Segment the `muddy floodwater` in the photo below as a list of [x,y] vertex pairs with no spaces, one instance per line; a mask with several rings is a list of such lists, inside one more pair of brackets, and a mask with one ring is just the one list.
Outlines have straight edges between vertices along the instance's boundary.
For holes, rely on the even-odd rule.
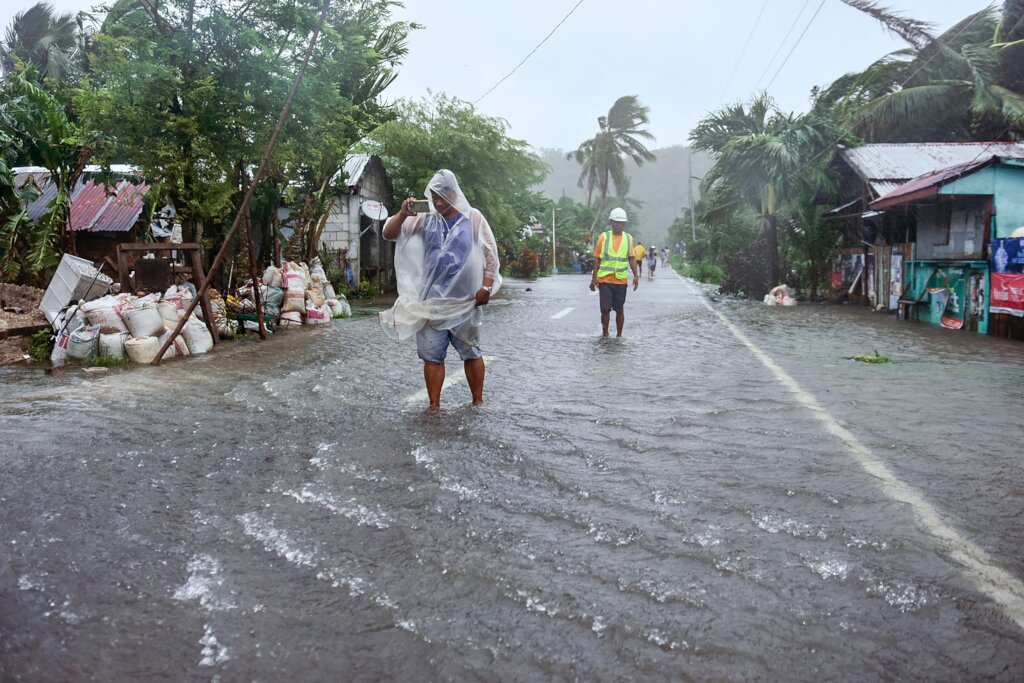
[[[486,406],[473,408],[453,350],[440,414],[428,416],[414,344],[386,340],[371,312],[320,329],[289,331],[266,341],[228,344],[203,357],[103,373],[3,370],[0,376],[0,680],[349,681],[625,681],[1024,681],[1024,345],[936,329],[859,309],[809,305],[783,309],[718,298],[666,271],[628,295],[625,339],[599,339],[598,303],[581,275],[509,283],[485,312]],[[853,362],[849,357],[876,351],[893,359],[886,366]]]

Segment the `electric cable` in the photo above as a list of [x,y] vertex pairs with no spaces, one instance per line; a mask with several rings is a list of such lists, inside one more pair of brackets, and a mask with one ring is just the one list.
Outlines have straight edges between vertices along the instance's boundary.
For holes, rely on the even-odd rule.
[[821,10],[825,3],[825,0],[822,0],[821,2],[802,32],[796,41],[772,78],[765,87],[767,91],[771,86],[784,67],[795,50]]
[[767,64],[764,71],[755,83],[753,90],[757,90],[759,85],[770,70],[776,58],[781,51],[792,32],[798,23],[800,18],[803,14],[810,0],[806,0],[790,26],[775,52]]
[[768,0],[764,0],[760,11],[756,19],[737,60],[718,99],[720,103],[724,98],[727,91],[744,57],[768,4]]
[[576,10],[585,0],[579,0],[574,6],[537,45],[524,57],[522,61],[513,68],[507,75],[502,78],[472,103],[474,106],[478,103],[510,77],[539,49]]

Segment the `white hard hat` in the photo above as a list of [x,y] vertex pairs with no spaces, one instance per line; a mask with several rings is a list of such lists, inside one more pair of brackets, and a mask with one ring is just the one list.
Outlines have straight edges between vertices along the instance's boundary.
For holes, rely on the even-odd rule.
[[623,222],[627,221],[627,215],[624,209],[617,207],[610,212],[609,219],[612,221],[619,221]]

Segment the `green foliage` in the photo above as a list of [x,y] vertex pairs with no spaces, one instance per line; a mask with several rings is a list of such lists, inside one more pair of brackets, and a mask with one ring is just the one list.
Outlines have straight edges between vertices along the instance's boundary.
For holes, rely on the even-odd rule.
[[640,103],[636,96],[624,96],[617,99],[607,114],[598,118],[599,130],[594,137],[586,140],[573,152],[569,153],[568,158],[573,158],[582,166],[578,182],[580,187],[587,187],[587,206],[591,205],[594,192],[598,193],[597,213],[588,234],[591,238],[599,220],[603,219],[609,190],[614,187],[617,197],[624,198],[629,192],[629,178],[626,173],[625,162],[627,158],[639,165],[656,158],[640,140],[653,140],[654,136],[643,127],[649,123],[649,109]]
[[49,360],[54,344],[50,330],[40,330],[30,336],[28,348],[29,354],[35,361],[45,361]]
[[926,24],[889,13],[864,0],[843,1],[872,15],[908,43],[906,48],[887,54],[863,71],[844,75],[822,91],[814,90],[816,112],[830,115],[870,142],[984,141],[1017,138],[1024,132],[1024,73],[1019,66],[1024,58],[1024,24],[1019,20],[1024,13],[1024,0],[1007,0],[999,11],[993,5],[966,17],[939,36],[934,36]]
[[432,95],[432,99],[399,102],[395,118],[376,128],[360,146],[361,150],[379,155],[383,159],[398,198],[423,195],[426,184],[438,169],[447,168],[454,172],[471,205],[485,215],[504,253],[516,253],[514,246],[520,235],[520,230],[528,216],[518,216],[515,207],[518,198],[545,178],[547,168],[529,150],[526,141],[509,138],[506,133],[507,125],[503,120],[479,115],[471,104],[443,94]]
[[107,368],[114,367],[126,367],[130,364],[130,360],[127,358],[118,358],[107,356],[92,356],[82,363],[87,367],[103,367]]
[[852,360],[874,364],[885,364],[891,362],[891,358],[879,354],[877,350],[870,354],[863,354],[852,357]]
[[[76,95],[75,107],[83,119],[106,130],[112,142],[104,156],[140,164],[146,177],[160,180],[160,191],[174,203],[188,239],[219,246],[278,118],[323,5],[307,0],[294,3],[173,0],[157,4],[123,0],[112,6],[94,43],[91,80]],[[333,179],[351,145],[388,114],[375,99],[394,77],[394,69],[405,55],[405,38],[416,25],[389,20],[396,2],[333,2],[265,181],[272,191],[263,204],[275,208],[280,201],[292,202],[307,259],[317,246],[305,231],[322,212]],[[254,232],[269,244],[275,229],[275,211],[254,211]]]
[[[769,96],[762,94],[746,105],[733,105],[711,113],[699,122],[690,135],[696,147],[718,155],[716,164],[702,181],[702,198],[697,207],[699,221],[709,228],[703,237],[709,242],[711,260],[727,272],[722,290],[759,294],[779,282],[790,258],[785,227],[802,207],[808,206],[814,196],[827,193],[834,185],[829,168],[835,141],[842,136],[833,122],[814,114],[799,116],[781,113]],[[724,237],[722,233],[744,234],[753,213],[760,226],[760,236],[740,248],[720,249],[712,241]],[[823,259],[816,247],[803,254],[804,258]],[[817,227],[816,223],[806,222],[801,224],[805,232]],[[703,256],[699,243],[692,258],[699,261]],[[814,270],[824,261],[815,261]]]
[[685,260],[680,256],[673,256],[670,260],[674,270],[682,276],[691,278],[703,283],[716,284],[720,285],[725,280],[726,275],[723,269],[708,260],[693,261]]

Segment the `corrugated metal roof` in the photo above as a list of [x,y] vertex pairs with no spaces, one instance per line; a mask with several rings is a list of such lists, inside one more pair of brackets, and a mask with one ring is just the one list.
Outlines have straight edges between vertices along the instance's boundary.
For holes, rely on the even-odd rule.
[[136,224],[143,207],[143,198],[150,187],[144,183],[136,185],[127,180],[122,180],[113,189],[90,181],[77,193],[72,202],[70,223],[72,231],[107,232],[126,232]]
[[362,174],[368,165],[371,159],[371,155],[367,154],[353,154],[346,158],[342,171],[347,177],[346,184],[350,187],[355,187],[359,182]]
[[912,202],[916,200],[937,195],[941,186],[957,179],[974,173],[999,161],[1000,157],[985,154],[982,158],[936,170],[919,176],[901,185],[892,191],[870,203],[869,207],[873,209],[883,209]]
[[[134,184],[128,180],[122,180],[109,190],[104,185],[80,180],[72,192],[71,201],[70,226],[73,231],[116,232],[126,232],[134,226],[143,208],[143,198],[150,187],[145,183]],[[46,170],[31,167],[19,169],[21,173],[16,176],[16,186],[20,188],[30,182],[34,182],[43,189],[40,196],[28,205],[27,210],[31,220],[37,220],[50,211],[50,204],[57,194],[56,185],[50,181],[50,174]]]
[[910,143],[870,144],[855,148],[843,148],[840,153],[854,171],[869,184],[877,197],[887,194],[909,180],[936,170],[996,156],[1024,158],[1024,143],[984,142],[965,143]]

